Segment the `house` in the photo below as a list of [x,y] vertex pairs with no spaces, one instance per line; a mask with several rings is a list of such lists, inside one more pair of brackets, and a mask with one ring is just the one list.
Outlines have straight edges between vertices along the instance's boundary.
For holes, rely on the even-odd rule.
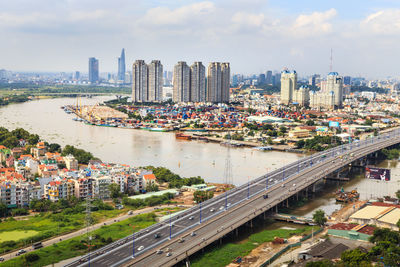
[[157,184],[156,176],[152,173],[150,174],[145,174],[143,175],[144,187],[147,188],[145,187],[149,186]]
[[331,242],[332,241],[326,239],[326,240],[320,242],[308,249],[304,251],[299,252],[298,257],[299,260],[307,260],[316,259],[320,260],[325,259],[331,259],[329,260],[340,258],[341,254],[345,251],[349,249],[349,247],[341,243],[335,244]]
[[16,147],[12,149],[11,152],[11,153],[14,158],[18,158],[25,153],[25,148],[23,147]]
[[111,183],[111,178],[108,176],[102,176],[100,177],[94,177],[93,180],[92,184],[93,190],[92,188],[94,198],[105,199],[109,199],[110,197],[110,193],[109,186]]
[[79,169],[78,164],[78,162],[73,155],[68,155],[63,158],[67,169],[70,170],[77,170]]

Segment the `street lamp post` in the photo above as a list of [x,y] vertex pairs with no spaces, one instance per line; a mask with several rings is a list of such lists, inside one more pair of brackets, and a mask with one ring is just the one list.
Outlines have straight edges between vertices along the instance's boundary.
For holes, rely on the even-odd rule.
[[202,205],[200,201],[200,216],[199,214],[200,224],[201,222],[201,211]]
[[225,210],[227,210],[227,190],[225,193]]
[[171,211],[169,211],[170,226],[170,230],[169,239],[171,239],[172,231],[172,226],[171,215]]
[[133,231],[132,238],[132,248],[133,246],[132,251],[132,258],[136,257],[135,256],[135,246],[134,239],[135,241],[134,230],[135,226],[133,225],[129,225],[132,226]]

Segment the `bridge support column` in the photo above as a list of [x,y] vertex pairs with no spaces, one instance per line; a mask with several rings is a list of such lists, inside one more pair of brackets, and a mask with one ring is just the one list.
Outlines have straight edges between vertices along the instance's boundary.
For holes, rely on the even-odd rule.
[[222,238],[219,239],[220,243],[219,241],[220,245],[222,245]]
[[296,196],[298,202],[299,199],[299,193],[297,191]]
[[288,203],[289,199],[288,197],[286,200],[286,207],[289,208],[289,201]]
[[276,205],[275,208],[275,212],[278,213],[278,205]]
[[250,228],[253,228],[253,219],[251,219],[250,222]]
[[236,237],[238,237],[238,228],[235,229]]
[[314,183],[312,186],[312,191],[314,194],[316,190],[315,187],[316,184]]
[[266,220],[266,212],[264,210],[263,215],[263,219]]

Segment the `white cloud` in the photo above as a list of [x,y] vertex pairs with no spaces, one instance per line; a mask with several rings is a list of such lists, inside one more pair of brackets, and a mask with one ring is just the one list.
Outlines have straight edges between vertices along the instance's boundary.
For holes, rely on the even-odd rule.
[[294,35],[309,36],[313,36],[317,35],[326,34],[332,31],[332,25],[330,22],[331,19],[335,17],[337,13],[335,9],[333,8],[323,12],[314,12],[309,15],[302,14],[297,17],[294,23],[291,28],[291,30]]
[[215,11],[215,5],[211,2],[206,1],[204,2],[200,2],[189,5],[183,6],[172,10],[167,7],[158,7],[149,9],[141,20],[141,24],[154,25],[162,25],[160,26],[169,25],[184,25],[188,23],[193,23],[194,20],[202,19],[206,19],[206,17]]
[[254,14],[242,12],[237,12],[239,13],[235,13],[232,18],[232,22],[236,24],[236,25],[240,25],[254,27],[259,27],[263,26],[263,25],[265,18],[264,14],[260,13],[261,14]]
[[382,10],[374,13],[368,16],[361,23],[361,28],[368,32],[372,32],[378,34],[382,34],[387,35],[396,34],[400,33],[400,9],[390,9],[386,10]]

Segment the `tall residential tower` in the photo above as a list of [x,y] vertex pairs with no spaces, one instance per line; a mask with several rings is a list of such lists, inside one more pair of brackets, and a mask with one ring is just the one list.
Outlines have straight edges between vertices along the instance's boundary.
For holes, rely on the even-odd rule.
[[163,79],[163,66],[159,60],[154,60],[149,64],[148,65],[148,97],[147,101],[152,102],[158,102],[162,101]]
[[180,61],[174,66],[173,81],[173,101],[176,102],[190,102],[190,69],[186,62]]
[[202,62],[195,62],[191,65],[190,70],[190,91],[191,97],[190,101],[193,102],[206,102],[206,96],[205,75],[205,68]]
[[136,60],[134,64],[133,63],[132,74],[132,101],[135,102],[146,102],[148,98],[148,68],[144,60]]

